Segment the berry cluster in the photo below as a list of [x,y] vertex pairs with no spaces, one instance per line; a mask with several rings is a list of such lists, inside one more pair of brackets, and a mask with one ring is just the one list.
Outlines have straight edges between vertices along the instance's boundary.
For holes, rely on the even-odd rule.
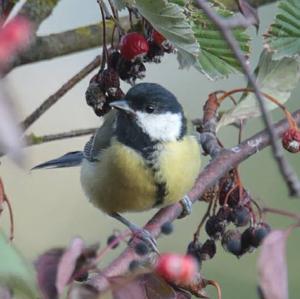
[[[216,252],[216,241],[221,240],[222,245],[225,250],[238,257],[246,253],[251,251],[259,246],[264,238],[271,230],[270,226],[266,223],[260,220],[255,213],[253,207],[253,201],[249,193],[244,189],[239,181],[236,170],[232,170],[227,175],[220,179],[217,190],[214,188],[214,196],[215,194],[213,212],[208,214],[208,218],[205,223],[205,230],[208,238],[202,245],[196,237],[188,246],[187,253],[195,257],[200,263],[203,261],[213,258]],[[212,197],[212,192],[209,190],[209,196]],[[242,227],[248,227],[242,231]]]
[[134,85],[137,79],[144,79],[146,70],[144,62],[152,62],[159,63],[164,53],[170,53],[174,51],[173,46],[159,33],[152,28],[146,31],[148,32],[145,36],[137,32],[131,32],[126,34],[121,38],[119,46],[117,48],[113,48],[107,51],[107,67],[100,70],[98,74],[93,77],[86,92],[86,98],[87,104],[93,108],[97,116],[102,116],[110,110],[109,103],[114,100],[121,99],[124,95],[120,87],[120,79]]

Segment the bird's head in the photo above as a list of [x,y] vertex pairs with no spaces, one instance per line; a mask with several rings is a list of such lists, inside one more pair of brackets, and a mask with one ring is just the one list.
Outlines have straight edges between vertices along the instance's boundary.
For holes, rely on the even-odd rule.
[[[140,83],[131,88],[127,93],[124,99],[116,101],[110,103],[111,106],[119,110],[119,113],[126,114],[131,121],[136,123],[140,127],[144,133],[148,135],[152,141],[174,141],[180,139],[185,134],[186,128],[186,122],[182,107],[174,95],[169,91],[160,85],[153,83]],[[121,123],[116,124],[119,126],[124,125]]]

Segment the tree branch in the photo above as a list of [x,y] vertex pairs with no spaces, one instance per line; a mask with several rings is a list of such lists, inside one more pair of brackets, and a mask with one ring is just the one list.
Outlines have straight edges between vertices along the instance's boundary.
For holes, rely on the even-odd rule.
[[[194,204],[199,199],[206,189],[213,185],[231,169],[235,167],[248,158],[263,149],[271,143],[271,139],[267,130],[264,130],[241,143],[237,146],[227,150],[223,150],[218,156],[207,165],[200,174],[193,188],[188,195]],[[104,292],[110,287],[109,278],[115,276],[123,275],[128,271],[128,267],[131,261],[135,259],[142,259],[130,248],[126,248],[120,256],[98,274],[95,274],[88,282],[88,284],[94,287],[100,292]],[[182,213],[182,205],[178,203],[162,209],[157,212],[150,221],[146,224],[145,228],[150,232],[153,237],[157,238],[160,234],[162,225],[167,222],[174,221]],[[284,119],[274,125],[274,129],[277,135],[280,136],[286,131],[289,125],[287,120]],[[300,124],[300,110],[298,110],[292,115],[297,123]]]
[[300,197],[300,182],[295,172],[289,164],[283,153],[283,151],[279,143],[275,132],[272,125],[272,120],[270,115],[266,107],[265,102],[257,85],[255,76],[253,75],[239,46],[233,35],[230,20],[228,21],[214,12],[214,11],[210,6],[205,0],[195,0],[198,5],[215,24],[217,26],[235,55],[237,60],[239,61],[246,77],[250,85],[253,89],[259,105],[262,114],[262,118],[266,126],[268,132],[270,136],[271,146],[274,158],[278,165],[280,172],[288,187],[290,195]]
[[26,141],[26,146],[39,145],[39,144],[54,141],[70,138],[72,138],[93,134],[96,130],[98,128],[89,128],[85,129],[82,129],[74,130],[67,132],[45,135],[41,136],[37,136],[33,134],[28,135],[25,137]]
[[23,125],[24,130],[28,129],[33,123],[51,107],[64,95],[73,87],[80,81],[101,64],[101,57],[97,56],[94,60],[87,65],[75,75],[59,88],[55,93],[50,96],[33,112],[22,122],[22,127]]
[[[94,24],[55,34],[52,34],[47,36],[37,37],[35,41],[27,51],[19,56],[15,61],[12,67],[15,67],[21,65],[59,57],[96,47],[100,47],[103,43],[102,29],[103,27],[102,23]],[[109,37],[113,34],[114,22],[111,20],[106,20],[106,32]],[[121,28],[128,29],[129,27],[128,18],[123,16],[120,20]]]
[[24,4],[20,10],[18,14],[19,16],[23,16],[27,18],[33,23],[34,29],[36,31],[37,31],[40,25],[44,20],[50,16],[53,10],[60,0],[27,0]]

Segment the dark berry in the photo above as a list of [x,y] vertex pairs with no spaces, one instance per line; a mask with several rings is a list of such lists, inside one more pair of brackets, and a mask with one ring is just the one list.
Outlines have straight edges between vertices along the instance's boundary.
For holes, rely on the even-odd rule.
[[157,31],[155,30],[153,30],[151,35],[151,39],[155,44],[160,46],[166,39],[164,36]]
[[107,245],[111,246],[112,249],[114,249],[118,247],[119,243],[117,240],[118,237],[116,235],[112,235],[108,237],[107,241]]
[[140,263],[140,262],[136,260],[134,260],[130,262],[129,266],[129,270],[132,272],[134,272],[138,267],[139,269]]
[[237,226],[246,226],[249,222],[251,218],[251,214],[249,209],[247,207],[243,206],[237,206],[232,210],[231,217],[232,222]]
[[241,242],[241,233],[237,230],[227,230],[223,236],[222,241],[222,245],[225,250],[237,256],[240,256],[242,252],[241,247],[242,249]]
[[164,54],[164,51],[162,47],[158,45],[151,41],[149,41],[149,51],[148,51],[146,56],[144,57],[144,61],[148,62],[152,62],[159,63],[161,62],[161,58]]
[[296,153],[300,151],[300,130],[297,128],[289,128],[282,136],[282,144],[284,148],[288,151],[292,153]]
[[88,87],[85,94],[87,104],[92,107],[97,116],[102,116],[110,110],[110,107],[107,102],[107,99],[100,84],[96,82],[91,82]]
[[241,245],[242,249],[241,249],[243,253],[247,252],[248,251],[252,249],[250,248],[253,248],[252,242],[254,234],[254,227],[249,227],[242,233],[241,240],[242,244]]
[[226,206],[224,206],[220,208],[217,213],[216,216],[219,221],[226,221],[230,222],[231,220],[231,215],[232,211],[230,207]]
[[[106,69],[102,72],[100,76],[101,76],[100,81],[101,79],[101,84],[105,92],[106,92],[110,95],[114,95],[114,93],[115,91],[120,88],[120,81],[119,74],[114,69],[110,68],[111,69]],[[112,89],[116,90],[114,91],[113,93]]]
[[123,57],[127,60],[131,61],[135,59],[139,56],[144,55],[148,52],[149,48],[147,41],[144,36],[136,32],[132,32],[123,36],[120,43],[120,50],[122,57]]
[[252,245],[252,246],[257,247],[261,244],[264,238],[270,233],[271,229],[271,228],[268,224],[264,223],[259,223],[255,228],[253,232]]
[[108,60],[108,67],[113,69],[116,70],[117,70],[119,62],[121,58],[121,56],[120,52],[114,50],[109,53]]
[[225,230],[226,224],[224,221],[218,221],[220,220],[216,217],[218,216],[211,216],[206,222],[205,229],[208,236],[218,239],[223,234]]
[[201,250],[201,260],[208,260],[212,258],[213,258],[216,253],[216,245],[214,240],[208,239],[202,246],[200,252]]
[[88,272],[84,272],[80,274],[75,276],[74,280],[79,282],[83,282],[87,280],[88,278]]
[[161,227],[161,232],[166,235],[168,235],[172,233],[173,231],[173,225],[172,223],[168,221],[169,222],[165,222]]
[[190,255],[193,256],[198,262],[200,266],[202,261],[201,256],[201,251],[202,245],[199,241],[193,242],[195,241],[191,241],[188,246],[187,249],[187,255]]
[[135,251],[138,255],[143,256],[147,254],[148,252],[149,254],[149,248],[145,243],[141,242],[140,242],[136,244],[134,248]]

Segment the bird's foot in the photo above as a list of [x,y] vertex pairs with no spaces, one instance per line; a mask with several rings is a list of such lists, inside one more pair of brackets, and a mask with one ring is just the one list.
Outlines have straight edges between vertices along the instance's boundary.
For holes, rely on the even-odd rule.
[[180,219],[185,217],[191,214],[192,210],[192,203],[190,199],[186,194],[180,202],[181,206],[182,204],[182,211],[178,218]]
[[157,247],[157,242],[155,238],[150,234],[150,232],[145,229],[134,225],[135,226],[130,227],[130,231],[131,230],[133,234],[133,238],[130,241],[130,246],[131,244],[131,243],[136,244],[136,239],[137,239],[144,243],[150,251],[154,252],[158,254],[159,254],[159,251]]

